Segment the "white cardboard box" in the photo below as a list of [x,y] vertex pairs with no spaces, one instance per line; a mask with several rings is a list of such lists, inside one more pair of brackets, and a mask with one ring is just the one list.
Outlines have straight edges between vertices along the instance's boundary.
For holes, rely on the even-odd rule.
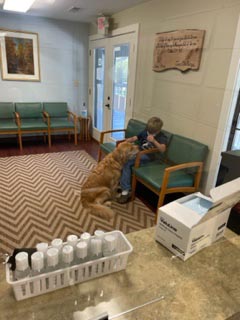
[[215,188],[210,191],[210,197],[205,196],[199,192],[189,195],[163,206],[158,209],[158,219],[156,229],[155,239],[184,261],[205,247],[210,245],[224,235],[230,211],[233,206],[240,201],[240,178],[239,178]]

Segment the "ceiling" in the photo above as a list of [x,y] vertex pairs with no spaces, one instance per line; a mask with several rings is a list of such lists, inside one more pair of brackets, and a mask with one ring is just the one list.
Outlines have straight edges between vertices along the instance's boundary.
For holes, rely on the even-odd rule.
[[[109,16],[113,14],[150,0],[36,0],[30,9],[25,15],[36,16],[67,20],[74,21],[84,22],[86,23],[95,22],[99,14]],[[3,11],[2,8],[4,0],[0,0],[0,12]],[[3,12],[9,12],[8,10]],[[18,13],[22,15],[22,13]]]

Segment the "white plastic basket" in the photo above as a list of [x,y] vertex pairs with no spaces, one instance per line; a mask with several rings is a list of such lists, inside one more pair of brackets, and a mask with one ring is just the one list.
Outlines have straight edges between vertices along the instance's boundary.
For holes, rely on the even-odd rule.
[[13,279],[13,273],[10,269],[10,265],[6,263],[6,280],[13,288],[16,300],[21,300],[53,291],[62,288],[89,280],[122,270],[126,268],[128,257],[133,250],[132,246],[121,231],[113,231],[105,233],[117,236],[117,253],[111,256],[102,258],[77,265],[68,268],[62,269],[52,272],[41,274],[37,276],[29,277],[15,281]]

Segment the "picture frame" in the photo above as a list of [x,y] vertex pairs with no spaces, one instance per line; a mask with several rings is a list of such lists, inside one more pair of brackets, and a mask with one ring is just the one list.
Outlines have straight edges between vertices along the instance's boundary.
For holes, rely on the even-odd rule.
[[1,70],[2,80],[29,81],[40,81],[40,72],[39,49],[39,45],[38,34],[36,33],[20,31],[8,30],[0,28],[0,50]]

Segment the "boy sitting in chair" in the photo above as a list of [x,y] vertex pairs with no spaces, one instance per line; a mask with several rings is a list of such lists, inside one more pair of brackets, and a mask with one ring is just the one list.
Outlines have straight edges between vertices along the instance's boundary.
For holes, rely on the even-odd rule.
[[[138,142],[140,151],[145,149],[156,148],[162,153],[166,151],[167,138],[161,131],[163,125],[163,121],[157,117],[151,117],[147,123],[146,129],[141,132],[136,136],[131,137],[125,140],[131,142]],[[135,162],[135,158],[129,160],[124,166],[122,172],[121,179],[120,177],[121,194],[119,198],[117,198],[117,202],[123,204],[129,201],[131,197],[131,183],[132,167]],[[154,158],[154,154],[143,154],[141,157],[140,164],[146,163],[152,161]]]

